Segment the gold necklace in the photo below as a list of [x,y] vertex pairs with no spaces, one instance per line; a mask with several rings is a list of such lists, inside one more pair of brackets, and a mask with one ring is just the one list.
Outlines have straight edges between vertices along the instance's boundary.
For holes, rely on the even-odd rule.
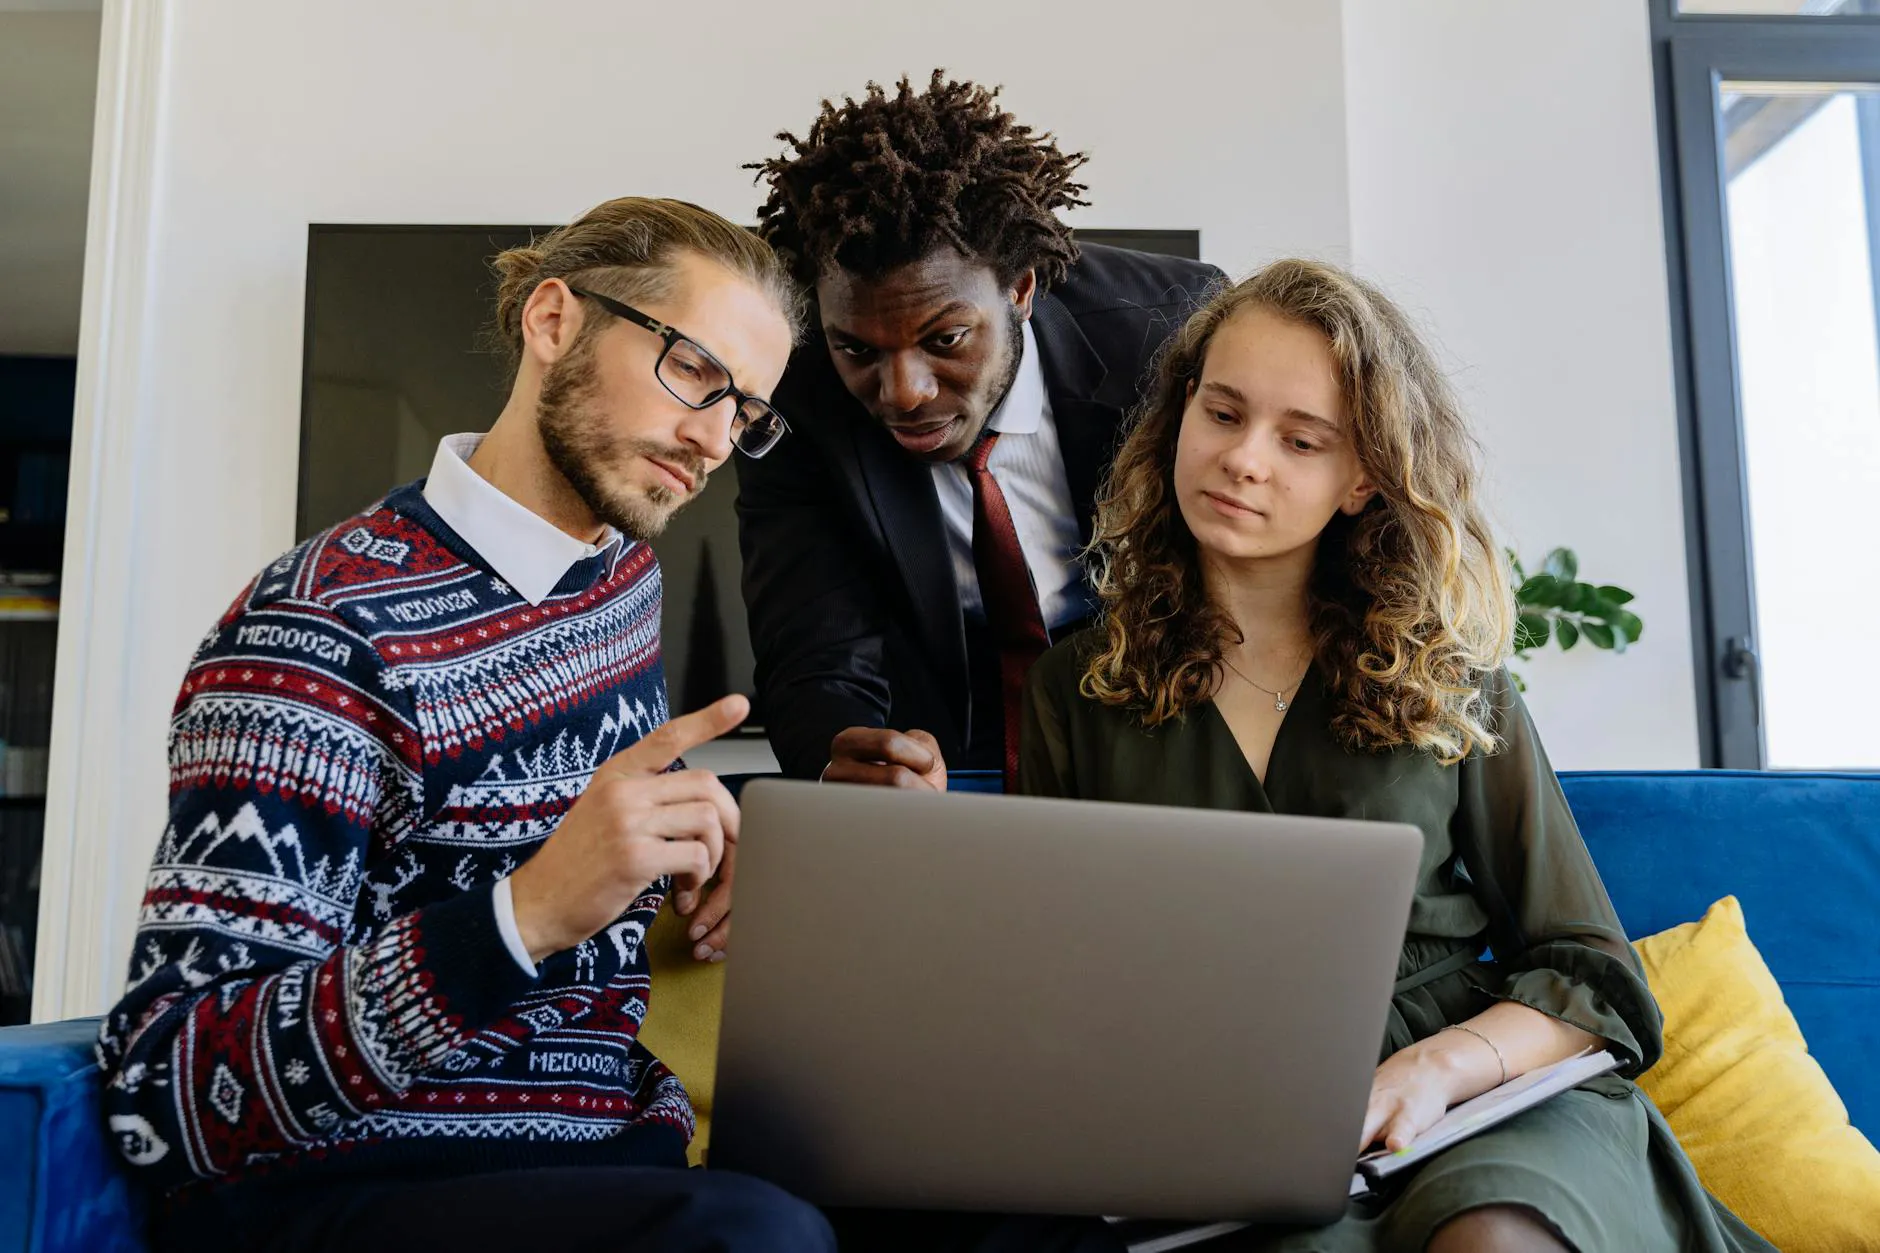
[[1252,680],[1223,655],[1220,660],[1240,679],[1263,693],[1274,697],[1274,708],[1276,712],[1285,713],[1289,707],[1289,703],[1285,698],[1284,692],[1297,689],[1303,681],[1310,668],[1310,662],[1307,663],[1307,669],[1294,684],[1277,691],[1265,687]]

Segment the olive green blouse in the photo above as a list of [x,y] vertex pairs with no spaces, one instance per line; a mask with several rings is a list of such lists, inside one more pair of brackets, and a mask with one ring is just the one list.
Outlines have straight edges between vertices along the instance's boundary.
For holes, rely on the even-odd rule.
[[[1506,671],[1494,673],[1487,687],[1500,749],[1445,766],[1428,752],[1407,748],[1363,752],[1343,746],[1331,732],[1331,698],[1316,670],[1309,672],[1277,731],[1264,784],[1254,773],[1217,708],[1208,701],[1156,729],[1144,728],[1129,710],[1103,705],[1078,693],[1085,660],[1100,637],[1088,631],[1049,649],[1030,674],[1024,718],[1018,789],[1031,795],[1406,822],[1422,829],[1424,847],[1382,1055],[1477,1014],[1495,999],[1518,1002],[1602,1037],[1621,1060],[1621,1073],[1634,1076],[1655,1061],[1661,1050],[1661,1018],[1521,699]],[[1494,951],[1492,965],[1472,961],[1485,945]]]

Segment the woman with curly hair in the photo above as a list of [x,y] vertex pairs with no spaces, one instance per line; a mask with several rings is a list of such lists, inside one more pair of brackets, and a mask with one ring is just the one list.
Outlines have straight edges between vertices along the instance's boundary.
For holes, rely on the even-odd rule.
[[[1504,662],[1510,650],[1514,606],[1504,563],[1477,500],[1473,445],[1452,392],[1407,318],[1378,290],[1328,265],[1284,260],[1215,295],[1171,342],[1104,489],[1093,546],[1099,624],[1046,652],[1029,678],[1019,785],[1030,794],[1412,822],[1424,832],[1425,849],[1360,1145],[1403,1148],[1453,1105],[1525,1072],[1597,1046],[1614,1052],[1626,1077],[1640,1073],[1661,1053],[1661,1019]],[[1769,1247],[1705,1193],[1660,1114],[1627,1078],[1598,1078],[1434,1158],[1392,1194],[1353,1206],[1333,1227],[1305,1233],[1242,1232],[1219,1245],[1276,1250],[1761,1250]]]

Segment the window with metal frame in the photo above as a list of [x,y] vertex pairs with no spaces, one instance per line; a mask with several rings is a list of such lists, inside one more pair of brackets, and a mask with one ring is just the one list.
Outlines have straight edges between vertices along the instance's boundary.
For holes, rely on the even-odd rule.
[[1880,621],[1880,580],[1873,577],[1874,503],[1880,500],[1880,4],[1872,0],[1653,0],[1668,248],[1678,360],[1693,603],[1705,765],[1740,768],[1880,768],[1880,735],[1870,711],[1880,706],[1880,669],[1867,658]]

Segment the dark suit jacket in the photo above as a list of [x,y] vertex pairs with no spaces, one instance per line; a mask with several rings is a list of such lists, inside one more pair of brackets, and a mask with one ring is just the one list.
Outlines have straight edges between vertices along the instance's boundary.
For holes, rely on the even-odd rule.
[[[850,726],[918,728],[935,734],[951,768],[971,764],[966,752],[973,716],[966,632],[930,467],[902,450],[842,385],[820,333],[812,329],[810,341],[796,352],[774,398],[793,432],[760,461],[736,456],[743,585],[756,664],[757,709],[784,772],[813,779],[824,769],[833,735]],[[1203,263],[1087,244],[1064,280],[1033,303],[1032,327],[1083,537],[1089,539],[1098,482],[1110,463],[1124,416],[1146,391],[1152,359],[1221,272]]]

